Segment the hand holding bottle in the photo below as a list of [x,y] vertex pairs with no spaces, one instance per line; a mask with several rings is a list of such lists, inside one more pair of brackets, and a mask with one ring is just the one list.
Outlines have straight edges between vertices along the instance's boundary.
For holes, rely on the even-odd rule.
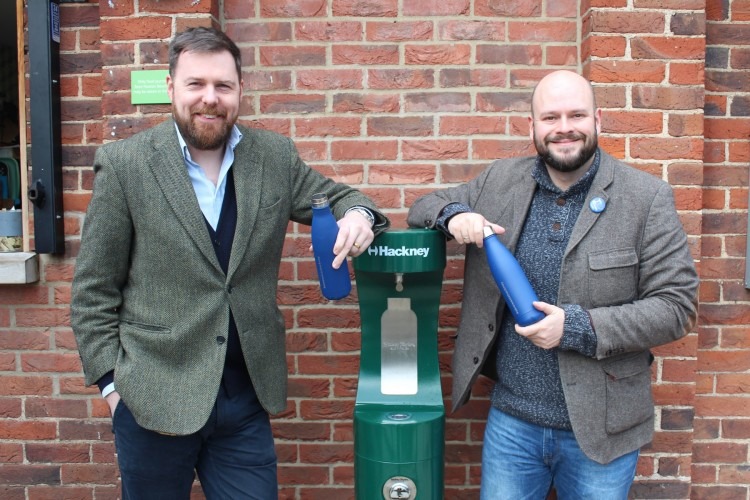
[[[374,239],[374,234],[368,220],[356,212],[351,212],[337,222],[338,232],[332,248],[335,257],[332,262],[332,267],[337,270],[346,259],[347,256],[355,257],[365,252]],[[310,251],[314,250],[313,245],[310,245]]]
[[450,218],[447,226],[448,230],[458,243],[466,245],[473,243],[479,248],[483,248],[484,236],[484,227],[490,227],[495,234],[502,234],[506,231],[502,226],[492,223],[486,219],[481,214],[472,212],[466,212],[457,214]]
[[346,260],[347,255],[355,256],[361,254],[375,238],[370,222],[361,214],[354,209],[337,222],[330,208],[327,195],[319,192],[312,197],[312,227],[311,232],[312,246],[322,294],[331,301],[346,297],[351,292],[351,284],[348,267]]
[[335,300],[344,298],[351,292],[351,286],[348,265],[341,266],[341,260],[337,266],[332,265],[337,258],[334,249],[339,237],[340,230],[336,220],[330,208],[327,195],[319,192],[312,197],[312,215],[311,238],[316,267],[322,294],[329,300]]
[[544,315],[544,320],[533,323],[527,326],[515,325],[515,332],[526,338],[539,348],[546,349],[551,349],[559,346],[563,337],[565,318],[565,310],[559,307],[545,302],[535,301],[532,305]]
[[355,211],[349,211],[343,218],[338,221],[339,230],[337,238],[333,248],[336,257],[333,262],[333,267],[337,268],[343,263],[347,256],[355,257],[364,252],[374,239],[374,234],[369,221],[359,213]]
[[545,314],[535,308],[534,303],[539,302],[538,298],[521,266],[513,255],[502,243],[494,233],[491,227],[487,226],[483,230],[487,262],[493,277],[505,301],[506,305],[514,317],[516,323],[522,326],[527,326],[544,319]]

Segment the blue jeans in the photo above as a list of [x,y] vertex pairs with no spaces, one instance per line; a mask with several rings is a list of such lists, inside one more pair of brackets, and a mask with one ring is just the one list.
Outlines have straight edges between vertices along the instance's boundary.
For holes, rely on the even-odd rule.
[[544,500],[554,485],[559,500],[626,500],[634,477],[639,450],[635,450],[605,465],[596,462],[586,456],[581,450],[572,431],[546,428],[520,420],[492,407],[489,414],[483,444],[481,486],[481,500]]
[[222,384],[213,410],[206,425],[196,433],[184,436],[163,435],[140,427],[122,400],[118,403],[113,416],[116,449],[122,484],[122,496],[124,500],[166,500],[189,499],[196,470],[204,493],[208,499],[248,499],[265,500],[278,498],[276,458],[269,417],[260,405],[251,386],[247,391],[232,398],[227,395]]

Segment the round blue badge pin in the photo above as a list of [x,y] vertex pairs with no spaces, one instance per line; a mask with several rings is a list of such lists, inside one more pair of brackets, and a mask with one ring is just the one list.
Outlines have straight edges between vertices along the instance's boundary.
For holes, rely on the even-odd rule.
[[606,206],[606,203],[603,198],[599,197],[595,197],[590,201],[589,205],[591,210],[595,213],[599,213],[603,212]]

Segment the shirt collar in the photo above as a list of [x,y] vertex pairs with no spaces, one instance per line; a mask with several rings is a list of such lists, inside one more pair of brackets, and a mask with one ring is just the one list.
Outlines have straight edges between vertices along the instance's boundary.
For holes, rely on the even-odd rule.
[[[228,145],[231,150],[234,151],[236,147],[243,137],[243,136],[238,127],[234,125],[231,131],[230,136],[227,142]],[[186,143],[178,128],[175,122],[175,128],[176,130],[181,151],[185,160],[193,161]]]
[[574,184],[564,192],[554,184],[547,170],[547,168],[541,156],[537,155],[532,172],[532,176],[540,187],[548,191],[559,194],[572,195],[588,191],[598,170],[600,161],[600,153],[597,147],[592,164],[584,175]]

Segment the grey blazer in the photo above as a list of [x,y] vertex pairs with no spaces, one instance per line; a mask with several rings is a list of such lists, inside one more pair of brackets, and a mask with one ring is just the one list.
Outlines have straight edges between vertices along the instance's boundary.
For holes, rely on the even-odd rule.
[[[665,182],[622,163],[601,151],[600,165],[563,257],[557,305],[579,304],[590,313],[598,343],[595,359],[570,351],[558,351],[561,380],[574,433],[583,451],[595,461],[606,463],[649,442],[653,434],[654,409],[650,384],[651,348],[680,338],[689,332],[696,320],[698,279],[685,234],[675,209],[671,187]],[[450,202],[461,202],[507,230],[500,238],[513,252],[524,223],[536,186],[531,174],[535,157],[494,161],[483,173],[469,183],[428,194],[415,202],[408,215],[410,226],[433,228],[442,209]],[[463,304],[453,359],[453,379],[452,398],[454,410],[466,403],[472,386],[481,372],[493,378],[497,378],[495,344],[499,325],[496,310],[504,310],[504,304],[487,265],[483,250],[473,245],[466,249]],[[589,200],[598,196],[606,201],[606,209],[600,213],[589,210]]]
[[71,321],[78,344],[87,384],[93,384],[106,373],[114,369],[116,388],[141,426],[160,432],[187,434],[199,430],[209,417],[220,384],[227,345],[216,338],[227,334],[230,307],[237,325],[244,357],[261,405],[273,415],[286,409],[287,367],[285,348],[285,321],[276,303],[277,282],[288,221],[311,224],[311,194],[326,191],[337,219],[354,204],[370,207],[381,221],[388,221],[363,194],[347,186],[336,183],[313,170],[300,159],[291,140],[274,133],[240,127],[243,137],[236,148],[233,168],[237,200],[237,223],[228,271],[225,276],[216,257],[207,228],[184,163],[172,119],[132,137],[100,147],[95,158],[95,183],[82,234],[72,290]]

